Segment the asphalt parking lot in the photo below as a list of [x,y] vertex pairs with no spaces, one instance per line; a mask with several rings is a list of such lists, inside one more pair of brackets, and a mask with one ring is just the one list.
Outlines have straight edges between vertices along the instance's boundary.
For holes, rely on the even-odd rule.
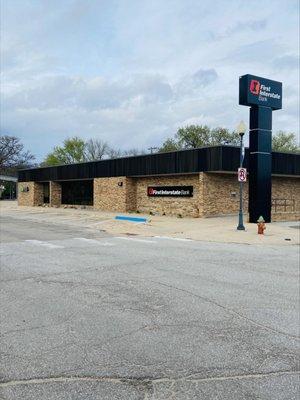
[[1,303],[0,400],[55,400],[59,399],[86,400],[112,400],[223,399],[254,399],[291,400],[299,398],[299,339],[299,279],[298,274],[299,246],[268,246],[198,241],[162,237],[114,236],[98,230],[32,218],[24,212],[11,216],[1,215]]

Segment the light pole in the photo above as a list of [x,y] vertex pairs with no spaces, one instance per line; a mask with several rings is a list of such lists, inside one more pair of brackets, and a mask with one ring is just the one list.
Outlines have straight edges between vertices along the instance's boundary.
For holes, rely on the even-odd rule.
[[[246,131],[246,126],[245,124],[242,120],[237,127],[237,131],[240,137],[240,168],[242,168],[243,160],[244,156],[243,147],[243,137]],[[240,181],[240,192],[239,211],[239,220],[237,228],[237,230],[245,230],[245,228],[243,222],[243,183],[244,182]]]

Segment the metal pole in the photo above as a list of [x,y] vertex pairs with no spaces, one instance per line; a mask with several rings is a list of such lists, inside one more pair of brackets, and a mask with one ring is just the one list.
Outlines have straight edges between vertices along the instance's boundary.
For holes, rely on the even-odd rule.
[[[237,228],[237,230],[245,230],[245,228],[243,222],[243,182],[240,182],[240,193],[239,216],[239,220]],[[240,166],[242,169],[243,159],[243,135],[240,135],[241,139],[240,140]]]

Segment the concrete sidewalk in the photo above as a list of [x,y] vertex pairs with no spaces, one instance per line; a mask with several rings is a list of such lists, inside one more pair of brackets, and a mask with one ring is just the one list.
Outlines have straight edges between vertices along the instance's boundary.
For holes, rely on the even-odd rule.
[[151,236],[162,236],[213,242],[254,244],[271,245],[299,245],[300,241],[300,222],[276,222],[268,224],[264,235],[258,235],[256,224],[245,223],[246,231],[237,231],[236,228],[238,220],[238,216],[229,216],[209,218],[181,218],[162,216],[153,216],[138,214],[130,214],[122,213],[120,215],[141,216],[148,218],[149,223],[136,223],[124,221],[117,221],[113,218],[121,213],[105,212],[86,209],[35,207],[18,207],[17,202],[11,201],[0,201],[0,213],[3,215],[21,218],[26,216],[35,221],[59,223],[74,226],[83,226],[94,231],[105,231],[114,235],[119,234]]

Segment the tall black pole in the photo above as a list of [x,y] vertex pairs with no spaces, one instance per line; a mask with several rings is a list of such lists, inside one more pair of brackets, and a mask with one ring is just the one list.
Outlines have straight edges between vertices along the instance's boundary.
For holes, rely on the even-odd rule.
[[271,213],[272,159],[272,111],[282,109],[282,83],[253,75],[247,74],[240,77],[239,82],[239,104],[251,107],[250,112],[249,153],[249,222],[255,223],[261,215],[266,222],[271,222]]
[[272,159],[272,109],[268,107],[258,106],[252,106],[250,110],[249,154],[249,168],[250,172],[249,177],[249,222],[256,222],[261,215],[266,222],[271,222],[271,187]]

